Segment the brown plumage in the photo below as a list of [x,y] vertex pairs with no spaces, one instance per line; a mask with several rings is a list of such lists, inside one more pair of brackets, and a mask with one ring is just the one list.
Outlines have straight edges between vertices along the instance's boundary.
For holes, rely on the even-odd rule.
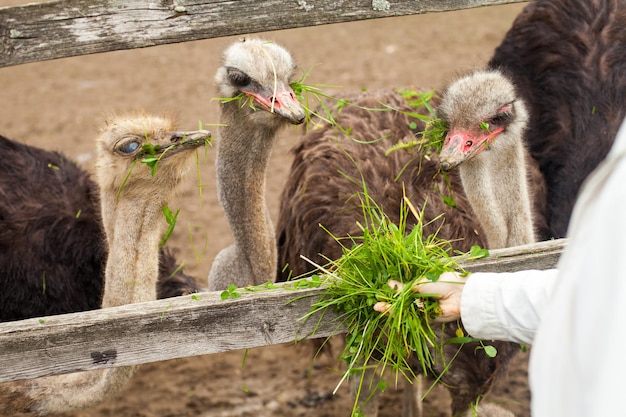
[[565,237],[572,209],[580,187],[584,180],[606,155],[626,114],[626,0],[537,0],[529,4],[517,18],[489,62],[489,67],[505,69],[516,83],[530,110],[530,123],[525,139],[533,158],[538,162],[548,189],[546,228],[538,231],[541,239]]
[[[341,255],[341,248],[320,225],[339,237],[358,234],[357,221],[363,221],[359,200],[349,198],[362,190],[361,175],[366,180],[369,194],[394,221],[398,221],[403,184],[407,184],[407,193],[411,201],[423,201],[436,189],[445,191],[447,187],[443,176],[435,174],[439,171],[437,160],[420,160],[420,156],[404,151],[395,152],[386,158],[383,153],[400,139],[410,140],[425,126],[419,121],[415,130],[411,130],[408,118],[399,112],[387,112],[375,113],[356,106],[349,106],[342,109],[335,117],[338,124],[352,129],[353,142],[327,125],[311,130],[293,150],[294,160],[282,195],[277,227],[279,277],[286,278],[290,271],[298,275],[314,269],[300,254],[317,263],[326,263],[321,254],[333,260]],[[450,217],[457,212],[461,222],[446,221],[442,234],[469,237],[458,245],[464,250],[480,240],[473,226],[467,227],[472,214],[466,210],[454,210],[438,197],[426,204],[427,218],[433,218],[441,212]],[[365,92],[350,99],[355,105],[367,108],[381,107],[379,101],[401,110],[414,111],[399,94],[392,91]],[[460,181],[452,179],[451,184],[459,208],[469,207],[461,193]],[[364,145],[357,141],[372,141],[381,137],[385,138],[371,145]],[[415,182],[429,177],[429,183],[425,188]],[[439,226],[435,224],[428,227],[427,233],[433,233]],[[406,167],[398,181],[393,180]],[[455,179],[458,173],[454,172],[450,176]],[[290,269],[283,271],[285,264]]]
[[[334,116],[338,124],[351,129],[352,141],[328,125],[312,129],[294,150],[294,161],[282,195],[277,231],[279,254],[279,278],[286,279],[290,273],[298,275],[314,270],[311,264],[301,259],[302,255],[318,263],[324,263],[324,256],[333,259],[341,255],[341,248],[320,225],[336,236],[359,235],[358,221],[362,221],[362,212],[358,199],[350,198],[362,190],[361,177],[366,182],[368,193],[392,220],[398,221],[401,200],[404,190],[411,201],[425,209],[425,219],[433,219],[443,214],[442,220],[426,225],[425,233],[429,234],[439,230],[439,237],[456,240],[453,245],[464,252],[476,244],[487,246],[486,239],[464,192],[457,170],[449,172],[446,177],[440,173],[438,156],[433,153],[424,158],[424,154],[402,150],[385,157],[385,152],[400,140],[408,141],[414,139],[416,133],[424,129],[424,123],[407,117],[401,112],[416,112],[399,93],[392,91],[374,91],[350,97],[350,102],[356,106],[346,106]],[[381,102],[400,111],[373,112],[363,108],[381,108]],[[453,197],[456,207],[452,207],[444,202],[443,195]],[[412,121],[416,123],[414,130],[409,126]],[[537,174],[536,170],[531,170],[534,179]],[[542,190],[539,186],[537,190],[541,196]],[[420,113],[427,114],[424,108]]]
[[[351,130],[352,139],[346,137],[328,125],[316,128],[303,137],[294,151],[295,157],[286,187],[283,192],[277,232],[280,279],[309,273],[315,269],[300,255],[324,265],[326,258],[335,259],[341,255],[341,248],[324,228],[337,237],[361,234],[357,222],[363,223],[360,201],[352,196],[363,190],[362,177],[369,194],[393,221],[398,220],[403,193],[419,208],[424,207],[425,234],[437,233],[439,237],[451,240],[456,250],[467,251],[473,245],[490,246],[480,222],[490,219],[493,208],[488,204],[480,204],[481,213],[474,212],[463,186],[482,189],[480,181],[462,183],[458,170],[449,171],[447,178],[439,171],[438,155],[412,151],[396,151],[385,157],[385,152],[399,140],[408,141],[415,138],[415,133],[424,129],[424,124],[408,117],[401,112],[416,112],[399,93],[392,91],[365,92],[349,101],[358,106],[346,106],[335,115],[337,123]],[[471,174],[465,176],[495,175],[495,182],[504,182],[505,201],[510,200],[514,204],[506,211],[505,225],[492,247],[528,243],[534,241],[530,207],[522,206],[532,200],[543,201],[540,177],[535,180],[533,190],[538,195],[531,199],[525,181],[526,175],[537,175],[531,160],[515,165],[522,170],[519,176],[499,176],[499,165],[490,167],[500,154],[505,159],[510,146],[521,149],[523,161],[524,149],[521,139],[527,114],[513,87],[501,73],[473,73],[458,82],[443,96],[451,129],[470,128],[460,120],[470,120],[469,124],[477,129],[481,122],[499,120],[502,107],[509,103],[515,104],[508,110],[505,129],[492,143],[489,150],[478,153],[471,161],[463,164]],[[453,398],[453,413],[464,412],[471,402],[488,391],[518,347],[508,343],[496,343],[499,354],[493,359],[475,353],[473,344],[464,347],[442,379],[450,388]],[[382,108],[381,102],[399,111],[373,112],[362,108]],[[471,105],[454,107],[449,100],[467,100],[469,96]],[[452,197],[457,205],[453,207],[444,202],[443,195]],[[375,415],[375,402],[367,409],[366,416]],[[447,327],[447,337],[454,336],[455,326]],[[448,346],[447,354],[452,356],[458,348]],[[459,111],[470,112],[465,118],[457,117]],[[529,215],[516,219],[516,212],[524,212]],[[522,222],[523,228],[510,227],[517,222]],[[519,237],[516,230],[530,230]],[[473,87],[461,86],[465,79]],[[411,129],[410,122],[417,122],[415,129]],[[489,174],[491,169],[497,169],[498,174]],[[442,367],[436,367],[435,373],[442,372]],[[504,201],[492,196],[493,201]],[[502,84],[506,87],[501,95]]]

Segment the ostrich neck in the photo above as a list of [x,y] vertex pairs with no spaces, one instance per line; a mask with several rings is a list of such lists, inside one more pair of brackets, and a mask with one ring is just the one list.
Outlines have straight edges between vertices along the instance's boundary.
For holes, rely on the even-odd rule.
[[486,150],[476,157],[462,164],[459,169],[466,195],[486,235],[487,244],[490,249],[515,246],[535,242],[533,219],[525,159],[527,153],[521,139],[500,137],[491,149]]
[[158,275],[159,242],[165,227],[165,223],[162,212],[162,200],[150,195],[139,196],[135,198],[125,196],[123,190],[118,200],[115,193],[108,193],[111,197],[102,195],[102,216],[108,247],[108,256],[105,272],[105,287],[102,304],[103,308],[148,301],[156,300],[156,286]]
[[253,117],[268,117],[268,114],[260,114],[248,113],[242,109],[235,112],[232,107],[223,106],[222,121],[226,125],[222,130],[222,137],[219,143],[216,163],[219,201],[223,208],[233,234],[237,255],[245,264],[243,269],[255,277],[245,277],[249,280],[264,282],[274,276],[277,260],[274,232],[265,199],[266,175],[267,168],[278,126],[268,126],[261,123],[254,123]]

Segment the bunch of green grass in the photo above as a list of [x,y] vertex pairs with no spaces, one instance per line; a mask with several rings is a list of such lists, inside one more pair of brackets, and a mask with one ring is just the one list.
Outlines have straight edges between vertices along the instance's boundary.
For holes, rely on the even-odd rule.
[[[442,341],[438,340],[430,322],[440,313],[435,294],[422,294],[415,292],[414,287],[421,282],[437,281],[442,273],[448,271],[462,271],[450,242],[439,238],[435,234],[424,236],[424,213],[415,209],[408,199],[404,197],[398,224],[394,224],[371,198],[366,190],[360,195],[365,223],[359,225],[363,236],[349,238],[351,248],[342,242],[343,255],[325,267],[321,267],[323,280],[326,286],[322,296],[313,306],[310,315],[333,311],[337,317],[338,325],[347,330],[346,344],[341,356],[347,365],[343,380],[350,375],[360,375],[360,386],[363,386],[367,368],[372,366],[382,376],[391,375],[396,382],[400,376],[412,381],[416,376],[409,365],[409,358],[417,358],[425,375],[431,370],[435,359],[445,364]],[[384,315],[376,311],[372,307],[378,302],[386,302],[390,307]],[[391,279],[405,284],[401,290],[391,288],[388,283]],[[357,401],[352,415],[358,414]],[[413,216],[415,221],[408,222],[409,216]],[[477,257],[485,255],[479,251]]]

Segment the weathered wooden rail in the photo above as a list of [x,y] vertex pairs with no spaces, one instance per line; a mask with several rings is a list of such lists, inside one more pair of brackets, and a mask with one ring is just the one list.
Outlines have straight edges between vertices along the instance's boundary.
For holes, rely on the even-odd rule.
[[0,67],[73,56],[235,35],[369,19],[455,10],[483,6],[522,2],[523,0],[273,0],[241,0],[237,1],[207,0],[63,0],[46,3],[0,9]]
[[[118,366],[131,365],[294,341],[309,336],[315,327],[315,337],[324,337],[341,330],[329,315],[320,320],[312,319],[305,323],[297,320],[309,312],[311,303],[323,291],[319,289],[243,292],[238,299],[221,300],[219,293],[208,293],[87,312],[31,319],[0,324],[0,382]],[[238,0],[61,0],[47,3],[0,8],[0,68],[51,59],[265,31],[387,17],[445,11],[518,2],[523,0]],[[565,241],[551,241],[523,247],[495,251],[490,258],[467,266],[470,271],[505,271],[549,268],[555,266]]]
[[[115,366],[131,365],[289,342],[307,337],[315,330],[314,337],[325,337],[342,331],[330,313],[320,321],[316,316],[305,322],[299,319],[310,313],[311,303],[323,292],[322,288],[298,290],[288,289],[248,292],[242,289],[240,298],[222,300],[219,292],[214,292],[78,313],[40,318],[0,324],[0,382]],[[489,258],[464,264],[469,271],[515,271],[523,269],[545,269],[554,267],[565,245],[564,239],[493,251]]]

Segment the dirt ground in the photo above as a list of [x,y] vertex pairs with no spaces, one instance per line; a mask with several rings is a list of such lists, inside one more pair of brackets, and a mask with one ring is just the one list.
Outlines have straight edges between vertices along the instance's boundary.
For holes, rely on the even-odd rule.
[[[53,150],[61,150],[90,170],[94,158],[93,139],[105,112],[142,108],[152,112],[167,112],[177,115],[181,128],[195,128],[200,120],[205,126],[218,122],[213,79],[222,50],[235,38],[216,39],[57,60],[0,69],[0,133],[19,141]],[[243,350],[144,365],[119,396],[101,405],[62,417],[132,417],[251,416],[336,417],[349,415],[351,404],[347,386],[343,385],[335,396],[330,395],[341,376],[331,368],[338,366],[326,357],[308,375],[312,354],[306,347],[281,345],[251,350],[242,369]],[[303,71],[314,68],[309,82],[339,85],[346,91],[407,86],[436,89],[459,72],[485,63],[524,4],[517,4],[454,12],[367,21],[264,33],[257,35],[278,42],[291,50]],[[218,251],[232,242],[229,228],[216,201],[214,179],[214,151],[209,151],[206,160],[201,160],[202,194],[195,179],[191,178],[179,202],[181,213],[170,244],[178,249],[178,259],[185,262],[186,270],[205,284],[211,263]],[[513,365],[508,379],[500,382],[491,397],[520,416],[528,416],[529,395],[525,370],[526,354],[521,354]],[[295,145],[294,132],[288,129],[277,141],[268,176],[268,203],[275,220],[278,213],[278,198],[290,164],[289,149]],[[437,389],[426,398],[426,416],[448,416],[447,398],[443,389]],[[399,416],[401,408],[401,390],[388,389],[384,396],[381,417]],[[0,6],[23,4],[21,0],[0,0]]]

